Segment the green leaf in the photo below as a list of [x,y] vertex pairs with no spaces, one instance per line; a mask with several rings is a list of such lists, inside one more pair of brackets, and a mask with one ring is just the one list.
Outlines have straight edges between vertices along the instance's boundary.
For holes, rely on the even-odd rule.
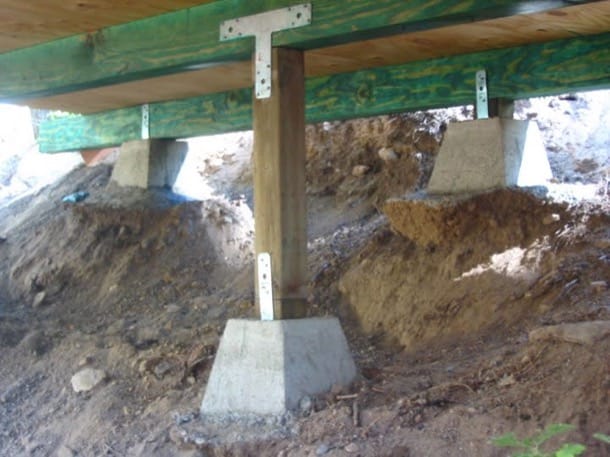
[[544,443],[555,436],[565,433],[574,429],[574,425],[566,424],[559,423],[557,424],[551,424],[546,427],[545,430],[540,433],[532,438],[532,444],[537,447]]
[[517,438],[515,434],[511,432],[501,436],[492,439],[492,444],[498,447],[525,447],[521,441]]
[[602,433],[597,433],[593,435],[593,437],[607,444],[610,444],[610,436]]
[[555,457],[573,457],[577,456],[581,454],[586,450],[586,446],[582,445],[583,444],[566,443],[555,453]]

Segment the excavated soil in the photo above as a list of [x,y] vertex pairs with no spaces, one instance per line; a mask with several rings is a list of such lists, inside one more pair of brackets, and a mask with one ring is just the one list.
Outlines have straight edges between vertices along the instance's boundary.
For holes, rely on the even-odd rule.
[[[608,326],[610,319],[610,225],[607,202],[568,206],[550,201],[538,190],[501,190],[455,199],[425,199],[422,195],[443,131],[443,118],[419,114],[308,127],[310,315],[339,315],[361,374],[352,386],[334,386],[332,392],[302,402],[301,408],[283,421],[217,426],[200,422],[198,410],[219,339],[228,317],[255,316],[252,282],[252,221],[248,198],[233,199],[225,181],[224,195],[193,202],[167,191],[123,190],[108,184],[111,167],[80,168],[55,185],[0,210],[0,284],[0,454],[8,456],[453,456],[505,456],[509,453],[491,445],[490,438],[512,431],[524,437],[552,423],[569,422],[577,428],[564,438],[588,445],[587,456],[610,455],[610,447],[593,438],[594,432],[610,433],[610,342]],[[87,392],[74,392],[70,378],[85,367],[103,370],[104,380]],[[89,191],[91,197],[77,204],[62,204],[61,197],[77,190]],[[237,187],[242,189],[247,171],[238,173]]]

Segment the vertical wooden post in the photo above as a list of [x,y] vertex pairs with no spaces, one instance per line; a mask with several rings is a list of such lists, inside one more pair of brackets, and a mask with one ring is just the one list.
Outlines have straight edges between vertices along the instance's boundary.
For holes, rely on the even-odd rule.
[[[305,192],[305,123],[304,104],[305,96],[303,51],[275,47],[272,52],[272,66],[271,97],[266,99],[254,99],[253,106],[254,150],[254,206],[255,228],[255,253],[270,252],[273,284],[274,314],[276,319],[302,318],[306,315],[307,261],[306,199]],[[258,273],[255,277],[258,292]],[[261,308],[257,292],[257,305]]]
[[493,98],[489,100],[489,117],[499,117],[505,119],[513,119],[515,109],[513,100],[502,98]]

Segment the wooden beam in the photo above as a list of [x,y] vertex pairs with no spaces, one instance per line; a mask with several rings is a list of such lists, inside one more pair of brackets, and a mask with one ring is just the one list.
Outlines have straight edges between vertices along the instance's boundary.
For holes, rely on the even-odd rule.
[[[416,110],[474,103],[474,79],[476,71],[483,68],[487,69],[489,97],[515,99],[610,87],[610,33],[599,35],[430,60],[345,74],[309,79],[306,83],[306,122],[315,122],[353,118]],[[251,90],[245,89],[172,102],[152,104],[150,108],[150,126],[152,138],[184,137],[250,129],[252,124],[251,103]],[[51,152],[110,146],[131,139],[137,139],[140,131],[140,110],[135,108],[108,112],[104,114],[61,119],[43,123],[40,129],[40,150]]]
[[2,0],[1,4],[2,16],[2,26],[0,30],[0,53],[31,46],[57,39],[102,28],[190,7],[214,0],[157,0],[135,1],[99,0],[46,0],[42,1]]
[[[0,102],[22,102],[26,100],[195,69],[224,62],[249,59],[253,50],[253,39],[245,39],[228,42],[219,42],[219,24],[225,20],[292,5],[295,0],[218,0],[203,5],[57,40],[31,47],[0,54]],[[409,0],[352,0],[345,2],[333,0],[310,0],[313,8],[313,23],[309,26],[276,33],[273,39],[273,45],[309,49],[382,36],[513,15],[540,12],[572,5],[570,0]]]
[[38,142],[42,152],[53,152],[72,151],[86,149],[96,149],[114,146],[118,146],[124,142],[141,138],[141,127],[142,113],[140,107],[132,107],[84,116],[80,115],[71,115],[47,120],[40,124]]
[[[306,78],[326,76],[431,59],[571,38],[606,33],[610,22],[610,0],[603,2],[580,4],[548,12],[511,16],[372,39],[305,51],[305,68]],[[250,60],[219,65],[215,67],[100,87],[47,97],[27,100],[27,104],[31,107],[87,114],[123,108],[141,104],[177,100],[244,88],[252,87],[252,72]]]
[[275,48],[273,54],[272,96],[266,99],[254,99],[253,105],[254,157],[253,169],[254,187],[255,253],[267,252],[271,255],[274,313],[276,319],[301,318],[306,316],[307,251],[305,172],[304,56],[303,51]]

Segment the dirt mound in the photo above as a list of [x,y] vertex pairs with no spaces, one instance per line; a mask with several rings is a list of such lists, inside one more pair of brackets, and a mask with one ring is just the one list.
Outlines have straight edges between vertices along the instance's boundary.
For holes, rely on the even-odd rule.
[[[252,256],[252,222],[250,210],[240,202],[216,198],[205,201],[188,201],[166,190],[118,189],[108,183],[110,169],[104,165],[90,169],[82,168],[70,174],[64,182],[18,203],[19,209],[3,220],[6,239],[0,247],[0,346],[3,352],[0,367],[0,404],[9,405],[0,412],[0,447],[5,455],[54,455],[64,449],[79,449],[79,455],[102,455],[108,453],[108,442],[121,441],[119,454],[152,455],[146,450],[136,450],[144,439],[120,440],[116,423],[134,423],[136,416],[141,425],[125,433],[129,437],[163,433],[168,423],[155,424],[159,416],[178,406],[183,399],[189,407],[196,407],[201,384],[206,377],[226,317],[252,315],[252,273],[248,261]],[[70,377],[85,366],[103,370],[106,378],[94,391],[75,395],[70,385]],[[87,191],[90,197],[77,204],[61,203],[61,197],[76,190]],[[22,417],[29,417],[27,429],[23,427]]]
[[427,246],[475,241],[481,245],[486,245],[495,250],[511,246],[521,246],[530,242],[540,234],[561,226],[562,217],[565,213],[566,206],[545,201],[542,194],[514,189],[489,192],[472,196],[447,197],[422,194],[404,200],[392,199],[385,203],[383,210],[389,220],[391,225],[398,233],[420,245]]
[[[11,283],[3,288],[11,293],[9,299],[31,302],[37,294],[44,293],[47,305],[60,297],[61,292],[67,289],[67,294],[62,294],[62,300],[79,300],[90,304],[108,303],[112,291],[128,289],[129,295],[120,299],[124,304],[142,301],[133,295],[158,293],[161,300],[172,301],[185,288],[192,292],[209,293],[220,278],[234,272],[235,265],[241,265],[251,254],[252,226],[244,227],[239,208],[222,201],[189,202],[167,191],[120,190],[110,186],[96,193],[81,204],[56,204],[56,212],[34,234],[13,229],[7,235],[9,240],[4,247],[5,259],[12,259],[6,270],[10,273],[3,278]],[[194,281],[192,277],[198,275],[206,277],[211,281]],[[82,284],[87,286],[75,289],[72,284]]]
[[564,207],[550,203],[526,192],[514,190],[500,190],[452,202],[448,200],[428,202],[424,200],[392,201],[385,206],[393,228],[408,238],[387,233],[369,244],[351,261],[338,286],[359,324],[366,333],[378,335],[412,350],[433,343],[439,343],[521,323],[552,309],[565,293],[561,288],[575,281],[587,289],[589,282],[605,279],[610,273],[607,262],[597,253],[580,267],[570,262],[568,245],[572,245],[596,224],[591,219],[588,226],[576,213],[568,217]]
[[443,122],[433,115],[426,113],[417,113],[343,122],[318,124],[307,127],[307,172],[308,194],[318,196],[333,195],[338,202],[345,202],[349,205],[363,200],[374,206],[378,206],[390,197],[403,195],[408,191],[420,189],[427,183],[442,135]]

